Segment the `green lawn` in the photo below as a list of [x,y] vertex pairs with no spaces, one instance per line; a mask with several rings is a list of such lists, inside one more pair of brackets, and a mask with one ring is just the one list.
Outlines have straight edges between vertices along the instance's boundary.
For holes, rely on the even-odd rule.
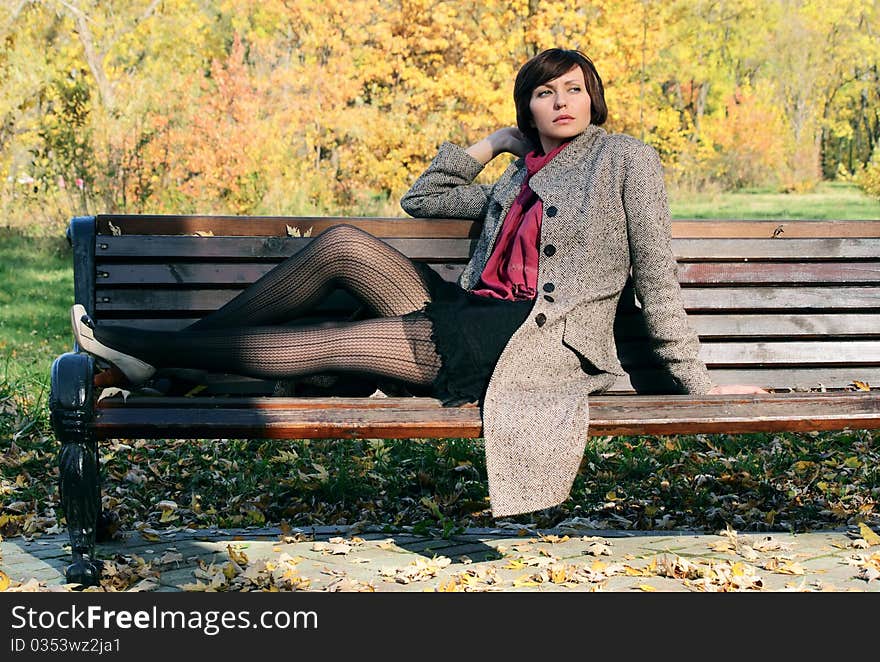
[[871,220],[880,219],[880,200],[867,196],[853,184],[838,182],[824,182],[819,185],[814,192],[805,194],[788,194],[757,190],[732,193],[704,194],[686,194],[670,191],[670,208],[674,219],[764,219]]
[[[287,522],[298,525],[363,521],[450,531],[462,526],[492,526],[486,509],[487,485],[480,440],[381,441],[295,440],[287,442],[212,439],[102,444],[105,496],[126,529],[141,520],[156,526],[192,524],[230,526]],[[875,516],[880,496],[880,446],[871,431],[814,434],[744,435],[706,435],[667,437],[619,437],[588,448],[570,500],[557,508],[518,519],[545,528],[571,517],[587,517],[608,528],[672,528],[801,529],[840,525]],[[48,425],[46,399],[51,361],[72,346],[67,312],[73,300],[71,253],[64,239],[38,239],[0,230],[0,356],[3,370],[0,374],[0,536],[43,530],[59,515],[56,460],[58,446]],[[671,205],[677,218],[880,218],[880,206],[848,185],[828,184],[809,196],[750,193],[709,196]],[[163,522],[155,504],[165,498],[181,505],[174,522]],[[4,505],[19,504],[6,514]]]
[[65,239],[43,239],[24,237],[13,231],[0,231],[0,279],[3,283],[0,293],[0,377],[13,382],[24,380],[48,383],[48,371],[54,357],[71,347],[70,323],[67,312],[73,301],[73,287],[71,251]]

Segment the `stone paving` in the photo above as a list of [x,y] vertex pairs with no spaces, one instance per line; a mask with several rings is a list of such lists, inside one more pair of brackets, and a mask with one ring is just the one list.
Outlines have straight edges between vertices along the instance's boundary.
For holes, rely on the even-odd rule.
[[[713,591],[841,591],[880,592],[880,544],[860,538],[858,528],[805,533],[649,532],[586,529],[574,527],[537,531],[512,525],[493,529],[472,529],[446,537],[417,535],[410,530],[354,529],[350,527],[320,527],[285,530],[274,528],[229,530],[207,529],[146,530],[126,532],[119,541],[98,544],[98,558],[111,561],[110,570],[130,580],[117,585],[116,590],[258,590],[272,584],[277,588],[316,591]],[[0,541],[0,567],[10,579],[10,588],[66,589],[63,572],[70,559],[67,536],[63,532],[31,539],[13,538]]]

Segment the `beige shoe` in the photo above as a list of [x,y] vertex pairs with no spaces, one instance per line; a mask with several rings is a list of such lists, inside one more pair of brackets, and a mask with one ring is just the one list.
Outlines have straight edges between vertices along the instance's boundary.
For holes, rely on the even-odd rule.
[[95,339],[93,331],[93,324],[84,307],[80,304],[74,304],[70,312],[72,326],[76,341],[81,350],[100,358],[104,359],[118,368],[132,384],[136,385],[144,382],[150,378],[156,371],[154,367],[134,357],[120,352],[104,345]]

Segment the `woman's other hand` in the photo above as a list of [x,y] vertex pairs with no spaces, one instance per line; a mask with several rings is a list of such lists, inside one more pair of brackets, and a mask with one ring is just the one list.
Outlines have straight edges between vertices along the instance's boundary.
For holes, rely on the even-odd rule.
[[494,132],[485,138],[467,148],[467,152],[481,163],[486,164],[498,155],[506,152],[521,157],[530,151],[530,147],[524,135],[515,127],[505,127]]
[[706,393],[709,394],[747,394],[768,393],[770,392],[754,385],[716,385]]

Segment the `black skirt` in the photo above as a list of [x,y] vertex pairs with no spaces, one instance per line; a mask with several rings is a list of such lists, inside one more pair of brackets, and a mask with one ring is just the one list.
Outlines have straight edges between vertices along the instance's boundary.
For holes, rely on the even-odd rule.
[[511,301],[479,296],[463,289],[457,283],[447,281],[427,265],[415,263],[425,280],[431,295],[431,302],[415,314],[425,313],[432,323],[432,338],[442,362],[439,372],[432,385],[431,394],[448,407],[457,406],[470,402],[482,402],[488,382],[497,361],[513,333],[524,323],[534,305],[534,300]]

